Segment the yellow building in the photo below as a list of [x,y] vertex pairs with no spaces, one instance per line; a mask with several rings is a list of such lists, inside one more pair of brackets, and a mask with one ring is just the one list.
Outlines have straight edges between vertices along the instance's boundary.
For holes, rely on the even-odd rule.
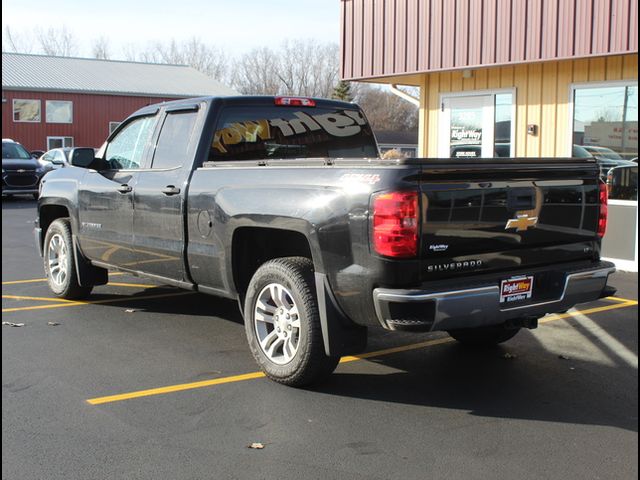
[[604,255],[613,258],[621,268],[637,271],[637,166],[627,163],[638,156],[638,51],[637,0],[402,0],[341,0],[341,75],[342,79],[420,87],[420,97],[413,100],[420,108],[419,153],[421,157],[596,157],[604,177],[610,176],[611,210],[609,231],[603,245]]

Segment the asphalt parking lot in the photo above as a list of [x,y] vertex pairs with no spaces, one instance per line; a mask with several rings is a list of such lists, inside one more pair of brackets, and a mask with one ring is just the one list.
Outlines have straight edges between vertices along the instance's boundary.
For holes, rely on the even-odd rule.
[[[62,302],[48,292],[32,235],[35,201],[13,199],[2,202],[2,322],[23,323],[23,327],[2,326],[2,467],[4,479],[289,479],[564,478],[638,478],[638,336],[637,275],[618,273],[611,283],[620,288],[616,297],[581,306],[563,315],[545,317],[537,330],[523,332],[499,349],[467,351],[443,334],[394,334],[372,332],[368,355],[345,359],[328,383],[313,389],[297,390],[272,383],[259,374],[246,344],[241,316],[234,302],[165,287],[128,275],[111,275],[110,284],[96,289],[87,302]],[[248,449],[253,442],[263,443],[264,449]]]

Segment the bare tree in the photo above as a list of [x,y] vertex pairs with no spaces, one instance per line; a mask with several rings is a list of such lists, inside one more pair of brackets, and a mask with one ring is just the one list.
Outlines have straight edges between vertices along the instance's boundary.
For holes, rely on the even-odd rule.
[[101,59],[106,60],[111,58],[110,43],[107,37],[103,35],[94,40],[92,46],[92,56],[97,59]]
[[277,56],[267,46],[255,49],[244,55],[236,62],[231,83],[243,94],[274,95],[280,93],[281,83],[278,75]]
[[330,97],[338,81],[338,46],[334,44],[323,44],[313,40],[293,40],[284,42],[277,51],[267,47],[257,48],[244,55],[236,62],[232,79],[232,83],[241,93],[254,94],[270,94],[299,95],[319,97]]
[[418,125],[418,110],[416,106],[386,90],[376,86],[361,84],[358,88],[358,92],[354,101],[362,108],[374,130],[382,130],[403,131],[416,129]]
[[72,56],[77,54],[78,50],[77,42],[74,35],[65,25],[60,28],[55,28],[51,27],[46,30],[40,28],[36,29],[37,36],[40,48],[46,55],[63,56]]
[[3,51],[21,53],[31,53],[33,50],[34,42],[30,39],[12,32],[10,26],[6,25],[4,28],[3,33],[2,47]]
[[200,39],[195,37],[181,43],[174,39],[166,43],[160,42],[150,43],[146,49],[140,51],[130,44],[125,47],[124,54],[128,60],[137,60],[152,63],[159,63],[189,65],[199,71],[219,80],[225,80],[229,71],[229,60],[223,51],[217,47],[203,43]]

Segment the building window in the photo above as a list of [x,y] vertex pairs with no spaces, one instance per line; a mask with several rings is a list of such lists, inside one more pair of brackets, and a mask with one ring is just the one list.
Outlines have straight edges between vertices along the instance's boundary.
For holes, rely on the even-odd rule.
[[122,122],[115,122],[111,121],[113,122],[109,122],[109,135],[111,135],[117,128],[121,123]]
[[73,119],[73,102],[69,101],[60,101],[46,100],[46,123],[72,123]]
[[74,146],[74,141],[73,137],[65,137],[51,136],[47,138],[47,151],[56,148],[63,148],[67,147],[70,148]]
[[471,92],[443,94],[441,98],[440,129],[438,147],[438,153],[440,157],[469,158],[513,157],[515,153],[514,136],[514,126],[515,104],[513,91],[504,91],[486,92]]
[[609,182],[611,198],[617,200],[637,200],[637,164],[627,162],[638,157],[638,84],[627,84],[615,83],[578,86],[574,87],[573,96],[573,139],[572,156],[581,157],[595,157],[599,165],[602,179]]
[[13,99],[13,118],[14,122],[25,122],[36,123],[41,121],[41,104],[40,100],[26,99]]

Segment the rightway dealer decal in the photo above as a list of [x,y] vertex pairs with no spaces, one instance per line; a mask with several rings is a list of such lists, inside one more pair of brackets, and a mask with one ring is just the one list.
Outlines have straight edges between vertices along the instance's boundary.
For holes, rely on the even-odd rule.
[[519,301],[528,299],[532,297],[533,285],[533,276],[523,276],[501,281],[500,293],[500,303],[506,303]]

